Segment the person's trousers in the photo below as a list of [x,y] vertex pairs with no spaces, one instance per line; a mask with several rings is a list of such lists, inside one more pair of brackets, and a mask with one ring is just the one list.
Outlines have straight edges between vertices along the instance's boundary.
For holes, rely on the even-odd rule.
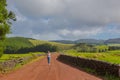
[[50,57],[46,57],[48,58],[48,64],[50,64]]

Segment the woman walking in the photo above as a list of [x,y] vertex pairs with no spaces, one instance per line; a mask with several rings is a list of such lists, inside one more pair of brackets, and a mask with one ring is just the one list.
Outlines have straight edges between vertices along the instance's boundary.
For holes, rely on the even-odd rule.
[[48,51],[47,56],[48,63],[50,66],[51,55],[50,51]]

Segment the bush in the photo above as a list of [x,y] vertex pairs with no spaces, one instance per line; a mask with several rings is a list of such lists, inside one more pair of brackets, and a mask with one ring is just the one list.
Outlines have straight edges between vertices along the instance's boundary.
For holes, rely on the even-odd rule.
[[33,49],[33,50],[41,52],[45,52],[49,51],[53,52],[57,51],[58,48],[56,48],[58,47],[53,45],[47,43],[39,45],[34,48]]
[[109,50],[120,50],[120,46],[109,46]]

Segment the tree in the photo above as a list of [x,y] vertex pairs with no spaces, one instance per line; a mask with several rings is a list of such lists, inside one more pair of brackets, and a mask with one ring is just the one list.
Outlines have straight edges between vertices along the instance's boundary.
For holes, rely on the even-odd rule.
[[0,53],[1,54],[3,50],[2,51],[3,47],[2,45],[3,43],[4,38],[5,40],[6,34],[10,33],[10,27],[12,23],[11,24],[11,20],[16,21],[15,15],[12,11],[8,11],[6,7],[7,5],[6,0],[0,0],[0,50],[1,48]]

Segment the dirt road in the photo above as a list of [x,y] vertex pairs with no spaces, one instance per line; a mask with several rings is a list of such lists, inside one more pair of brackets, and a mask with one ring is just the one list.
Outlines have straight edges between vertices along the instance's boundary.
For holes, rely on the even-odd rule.
[[56,55],[52,55],[51,65],[48,65],[47,63],[47,59],[45,58],[41,60],[39,60],[33,63],[29,64],[28,64],[20,69],[9,74],[4,76],[0,77],[0,80],[103,80],[99,78],[89,74],[85,72],[79,70],[68,65],[62,63],[56,60],[57,55],[56,57]]

